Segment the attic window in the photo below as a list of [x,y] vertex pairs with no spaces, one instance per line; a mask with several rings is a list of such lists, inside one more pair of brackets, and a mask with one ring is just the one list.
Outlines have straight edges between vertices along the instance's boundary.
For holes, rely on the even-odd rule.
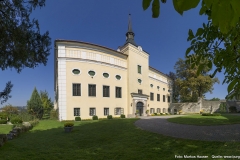
[[109,74],[107,73],[103,73],[103,76],[106,78],[110,77],[109,76]]
[[80,70],[78,69],[74,69],[73,68],[72,73],[76,75],[80,74]]
[[120,75],[116,75],[116,79],[119,80],[121,79],[121,76]]
[[95,75],[95,71],[91,71],[93,70],[89,71],[88,73],[90,76],[94,76]]

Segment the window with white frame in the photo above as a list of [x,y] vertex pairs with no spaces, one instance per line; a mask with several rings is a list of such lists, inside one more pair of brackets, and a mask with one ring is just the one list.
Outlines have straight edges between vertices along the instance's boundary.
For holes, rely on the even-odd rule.
[[80,116],[80,108],[74,108],[74,116]]
[[115,115],[119,115],[124,114],[124,109],[119,107],[117,108],[115,108]]
[[157,108],[157,113],[160,113],[161,111],[161,109],[159,108]]
[[107,115],[109,115],[109,108],[104,108],[104,113],[105,117]]
[[75,96],[81,96],[81,84],[79,83],[73,83],[72,86],[72,95]]
[[94,108],[90,108],[90,110],[89,115],[92,116],[96,115],[96,109]]
[[150,108],[150,112],[152,115],[155,111],[154,108]]

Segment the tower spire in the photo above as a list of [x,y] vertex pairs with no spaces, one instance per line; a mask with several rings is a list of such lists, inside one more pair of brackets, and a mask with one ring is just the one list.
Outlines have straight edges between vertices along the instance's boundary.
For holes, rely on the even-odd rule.
[[124,44],[130,43],[136,46],[137,46],[137,45],[134,40],[134,37],[135,35],[132,29],[132,28],[131,13],[130,15],[129,13],[128,27],[128,32],[126,34],[126,43]]

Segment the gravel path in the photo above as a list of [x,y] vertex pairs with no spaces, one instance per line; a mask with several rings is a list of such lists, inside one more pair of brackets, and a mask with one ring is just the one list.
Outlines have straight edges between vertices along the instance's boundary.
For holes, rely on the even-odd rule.
[[167,117],[168,118],[173,116],[162,116],[160,117],[156,117],[152,118],[148,117],[144,117],[141,119],[135,122],[135,125],[141,129],[156,133],[162,134],[168,136],[179,138],[188,139],[198,140],[209,141],[240,141],[240,124],[227,125],[209,126],[200,126],[188,125],[172,123],[167,121]]

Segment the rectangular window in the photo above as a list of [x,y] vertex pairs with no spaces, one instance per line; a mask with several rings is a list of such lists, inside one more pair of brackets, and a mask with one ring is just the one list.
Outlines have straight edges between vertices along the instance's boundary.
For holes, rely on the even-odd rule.
[[160,108],[157,108],[157,113],[160,113]]
[[124,114],[124,109],[122,108],[115,108],[115,115],[119,115]]
[[153,101],[154,99],[154,93],[150,92],[150,100]]
[[142,90],[138,89],[138,94],[142,94]]
[[109,115],[109,108],[104,108],[104,113],[105,117],[107,115]]
[[142,66],[138,65],[138,73],[141,74],[141,67]]
[[72,95],[75,96],[81,96],[81,84],[79,83],[73,83],[72,86]]
[[80,108],[74,108],[74,116],[80,116]]
[[160,94],[157,94],[157,101],[160,101]]
[[170,96],[168,96],[168,102],[170,102]]
[[110,87],[108,86],[103,86],[103,97],[110,97]]
[[89,95],[90,96],[91,96],[95,97],[96,95],[96,85],[93,84],[89,84],[89,89],[88,87]]
[[155,111],[154,108],[150,108],[150,112],[152,115]]
[[96,109],[94,108],[90,108],[90,110],[89,115],[92,116],[96,115]]
[[121,98],[121,87],[116,87],[116,98]]
[[163,102],[165,102],[165,95],[163,95]]

